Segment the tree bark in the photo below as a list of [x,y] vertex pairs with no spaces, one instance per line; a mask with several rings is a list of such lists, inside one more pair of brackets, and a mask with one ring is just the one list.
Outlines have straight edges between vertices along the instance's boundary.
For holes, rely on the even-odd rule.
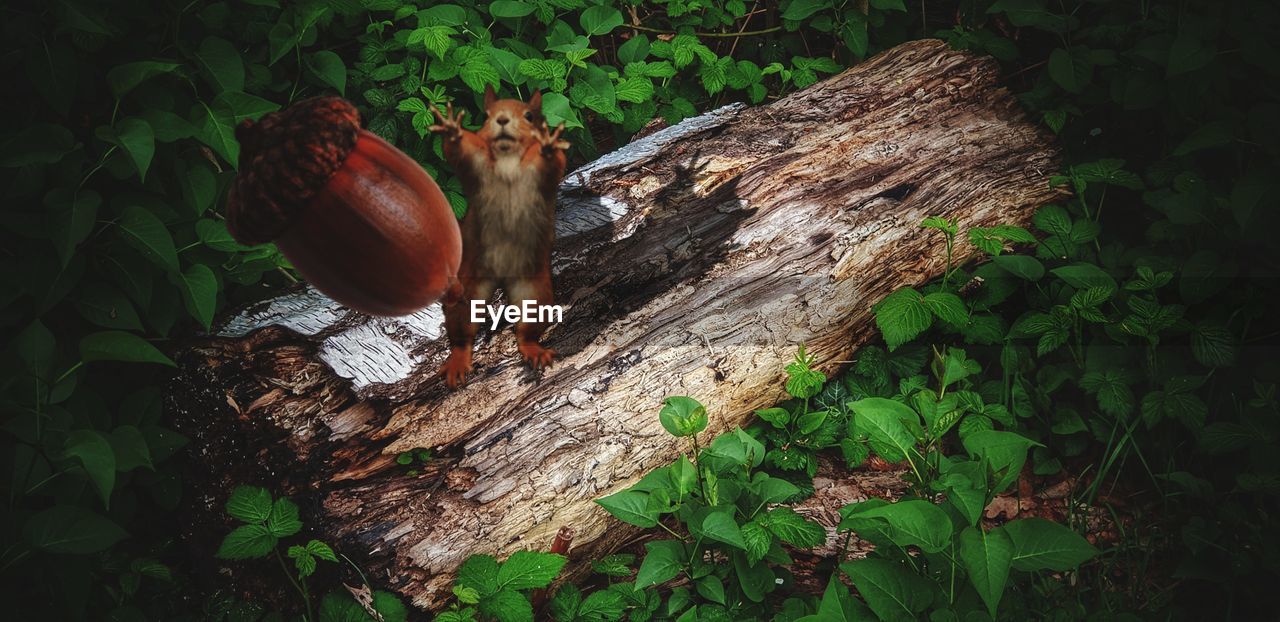
[[[232,484],[259,483],[299,498],[315,532],[361,562],[372,580],[429,609],[448,600],[454,569],[470,554],[548,548],[561,526],[575,530],[571,564],[605,553],[635,534],[592,502],[619,490],[688,449],[663,431],[656,416],[664,396],[691,395],[706,404],[712,420],[704,439],[749,421],[753,411],[782,399],[783,369],[801,343],[830,374],[860,345],[876,338],[869,307],[895,288],[924,284],[945,268],[939,235],[918,227],[927,215],[957,219],[963,227],[1026,223],[1035,207],[1062,197],[1047,181],[1059,164],[1052,139],[1024,118],[993,61],[931,41],[917,41],[891,49],[830,79],[761,107],[728,106],[649,135],[570,174],[562,187],[554,264],[556,293],[566,315],[544,340],[559,353],[551,370],[534,374],[519,361],[510,327],[482,334],[476,349],[476,372],[459,391],[449,392],[435,374],[445,355],[439,306],[400,319],[371,318],[348,311],[309,288],[287,293],[228,318],[217,333],[185,351],[171,401],[201,460],[197,475],[210,483],[198,509],[216,516]],[[431,448],[436,458],[413,474],[395,456],[413,448]],[[972,248],[962,240],[957,250],[961,260]]]

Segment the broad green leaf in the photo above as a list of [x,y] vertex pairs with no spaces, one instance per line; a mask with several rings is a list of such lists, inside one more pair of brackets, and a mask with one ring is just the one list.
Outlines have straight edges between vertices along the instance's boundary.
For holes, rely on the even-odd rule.
[[140,179],[144,181],[155,151],[155,134],[150,125],[144,119],[133,117],[122,120],[115,125],[114,132],[114,143],[123,150],[138,173]]
[[598,590],[588,595],[577,609],[578,619],[584,622],[604,622],[621,619],[627,604],[622,595],[618,591],[608,590]]
[[1013,546],[1012,567],[1021,571],[1036,571],[1040,570],[1065,571],[1073,569],[1096,555],[1098,551],[1081,536],[1070,528],[1042,518],[1029,518],[1011,521],[1003,526]]
[[849,408],[853,410],[857,427],[867,433],[873,443],[872,447],[888,462],[900,462],[915,453],[915,438],[904,423],[904,420],[918,420],[919,416],[910,407],[889,399],[873,397],[849,403]]
[[116,462],[116,470],[122,472],[130,471],[138,467],[152,468],[152,461],[146,438],[138,428],[132,425],[121,425],[114,429],[108,437]]
[[954,294],[938,292],[925,295],[923,301],[925,306],[938,318],[955,326],[963,326],[968,323],[968,311],[963,301]]
[[666,582],[676,577],[683,568],[687,559],[684,544],[674,540],[662,540],[645,543],[646,554],[637,573],[635,585],[636,589],[641,589]]
[[67,505],[56,505],[30,515],[26,520],[23,529],[23,535],[32,546],[51,553],[82,555],[103,551],[128,536],[124,529],[108,518],[79,506]]
[[272,506],[272,497],[266,489],[258,487],[241,485],[234,489],[228,499],[225,508],[229,515],[245,523],[260,523],[266,521],[271,512]]
[[76,459],[84,469],[105,506],[109,506],[110,498],[114,487],[117,467],[117,460],[109,440],[97,431],[86,429],[80,429],[69,432],[63,446],[63,457]]
[[822,10],[831,8],[831,0],[792,0],[783,11],[781,16],[785,19],[789,20],[798,21],[803,20]]
[[517,590],[547,587],[557,576],[567,560],[563,555],[528,551],[516,551],[499,567],[497,578],[499,588]]
[[118,65],[107,72],[106,79],[116,97],[121,98],[141,83],[156,76],[173,72],[181,66],[177,63],[157,61],[140,61]]
[[780,507],[769,511],[760,522],[768,531],[783,541],[801,548],[811,548],[819,546],[826,541],[826,531],[822,526],[805,518],[789,507]]
[[656,526],[658,515],[657,511],[649,508],[648,497],[646,493],[625,490],[596,500],[594,501],[612,515],[622,521],[643,528],[651,528]]
[[212,102],[213,107],[229,112],[232,123],[237,124],[245,120],[257,120],[265,114],[279,110],[281,106],[275,102],[251,94],[235,91],[227,91],[219,94]]
[[773,535],[761,525],[761,516],[741,527],[741,533],[745,546],[748,562],[753,565],[761,560],[768,553],[773,541]]
[[195,53],[195,59],[206,79],[216,92],[233,91],[243,91],[245,76],[244,65],[239,53],[231,43],[219,37],[209,36],[202,41]]
[[980,527],[967,527],[960,535],[958,557],[971,582],[987,606],[988,612],[995,619],[998,605],[1004,592],[1013,557],[1013,543],[1002,527],[984,533]]
[[500,567],[496,559],[488,555],[470,555],[459,568],[456,581],[457,585],[474,589],[484,598],[498,591],[497,575]]
[[1079,93],[1092,81],[1093,66],[1086,55],[1078,48],[1074,48],[1070,51],[1058,47],[1051,52],[1048,61],[1048,72],[1053,81],[1066,90],[1072,93]]
[[619,10],[611,6],[591,6],[582,12],[579,23],[588,36],[595,36],[607,34],[624,23],[623,16]]
[[85,240],[93,230],[102,200],[99,194],[90,190],[72,191],[63,187],[51,191],[45,195],[43,201],[48,217],[47,235],[54,245],[64,268],[69,263],[79,244]]
[[103,331],[88,335],[80,340],[80,356],[86,361],[112,361],[154,363],[175,367],[175,363],[148,342],[136,335],[120,331]]
[[992,430],[981,430],[963,437],[963,444],[967,452],[973,457],[984,460],[997,477],[992,487],[993,492],[1000,492],[1016,481],[1025,462],[1027,451],[1038,443],[1013,432]]
[[292,536],[300,531],[303,525],[299,517],[299,508],[293,501],[284,497],[275,500],[266,519],[266,526],[271,535],[277,538]]
[[673,396],[665,398],[659,417],[662,426],[672,435],[678,437],[693,436],[706,429],[708,422],[707,412],[704,406],[692,398],[683,396]]
[[924,297],[914,289],[904,288],[893,292],[880,302],[872,307],[877,327],[881,330],[890,351],[913,339],[932,325],[934,317],[928,306],[924,305]]
[[1042,263],[1034,257],[1026,255],[1001,255],[992,258],[995,265],[1008,272],[1025,280],[1036,281],[1043,277],[1045,273],[1045,269]]
[[865,558],[841,564],[841,568],[849,577],[876,616],[885,621],[907,621],[916,620],[920,614],[932,604],[934,589],[925,578],[909,570],[900,563],[883,559]]
[[701,527],[705,537],[742,549],[746,549],[746,545],[739,527],[733,516],[733,511],[731,507],[728,511],[713,511],[705,517]]
[[239,526],[226,536],[215,554],[217,558],[232,560],[259,558],[269,555],[276,545],[277,539],[265,526],[257,524]]
[[921,500],[907,500],[858,511],[855,515],[860,518],[882,518],[888,523],[887,534],[899,546],[919,546],[924,552],[936,553],[946,548],[951,544],[952,532],[952,524],[944,511],[929,501]]
[[183,274],[184,303],[189,312],[206,330],[210,330],[215,310],[218,290],[217,280],[212,270],[204,264],[191,264]]
[[124,241],[137,250],[150,260],[171,273],[179,269],[177,254],[170,232],[162,221],[145,208],[135,205],[130,205],[124,209],[116,224]]
[[489,4],[488,10],[491,15],[497,18],[519,18],[527,16],[535,11],[535,7],[533,4],[519,0],[495,0]]
[[317,558],[332,562],[337,562],[338,558],[330,546],[325,543],[318,540],[312,539],[305,546],[306,550]]
[[320,82],[334,89],[341,95],[345,95],[347,72],[345,64],[337,54],[328,50],[322,50],[311,54],[307,58],[307,66]]

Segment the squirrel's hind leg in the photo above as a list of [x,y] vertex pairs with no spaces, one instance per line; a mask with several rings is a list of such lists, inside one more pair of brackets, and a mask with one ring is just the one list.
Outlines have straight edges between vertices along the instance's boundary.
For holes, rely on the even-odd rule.
[[467,374],[472,371],[472,351],[478,324],[471,321],[472,300],[479,300],[486,304],[496,285],[491,281],[475,281],[463,280],[452,287],[446,297],[443,309],[445,318],[445,328],[450,347],[450,354],[439,370],[439,374],[444,377],[446,384],[451,388],[455,388],[463,382]]
[[[549,313],[554,300],[549,274],[513,280],[506,289],[511,300],[511,304],[519,305],[522,310],[527,309],[527,305],[532,305],[532,312],[536,314]],[[521,321],[516,324],[515,330],[520,354],[534,370],[549,367],[555,354],[554,350],[542,346],[538,341],[548,326],[548,321],[535,321],[529,322]]]

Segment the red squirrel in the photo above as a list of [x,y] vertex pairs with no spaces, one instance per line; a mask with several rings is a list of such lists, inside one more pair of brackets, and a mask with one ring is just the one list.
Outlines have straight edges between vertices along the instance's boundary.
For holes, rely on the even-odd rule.
[[[438,121],[428,129],[443,136],[443,155],[460,179],[469,208],[461,222],[462,260],[457,279],[444,297],[445,326],[451,352],[439,371],[451,388],[456,388],[472,369],[472,348],[478,325],[470,320],[471,300],[487,301],[497,286],[502,288],[511,304],[551,305],[553,301],[550,260],[554,231],[555,194],[565,171],[567,142],[561,139],[564,123],[549,131],[542,113],[540,92],[535,91],[527,102],[514,99],[498,99],[491,85],[484,92],[485,124],[475,132],[460,127],[465,110],[455,114],[451,103],[443,114],[434,104],[431,108]],[[555,352],[538,343],[546,324],[520,321],[515,327],[520,355],[535,369],[549,366]]]

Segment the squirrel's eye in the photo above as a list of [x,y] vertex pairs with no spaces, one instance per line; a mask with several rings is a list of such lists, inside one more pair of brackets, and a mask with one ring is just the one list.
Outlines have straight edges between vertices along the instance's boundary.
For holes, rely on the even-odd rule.
[[532,121],[533,119],[533,115],[531,111],[526,111],[524,114],[524,118],[528,121]]

